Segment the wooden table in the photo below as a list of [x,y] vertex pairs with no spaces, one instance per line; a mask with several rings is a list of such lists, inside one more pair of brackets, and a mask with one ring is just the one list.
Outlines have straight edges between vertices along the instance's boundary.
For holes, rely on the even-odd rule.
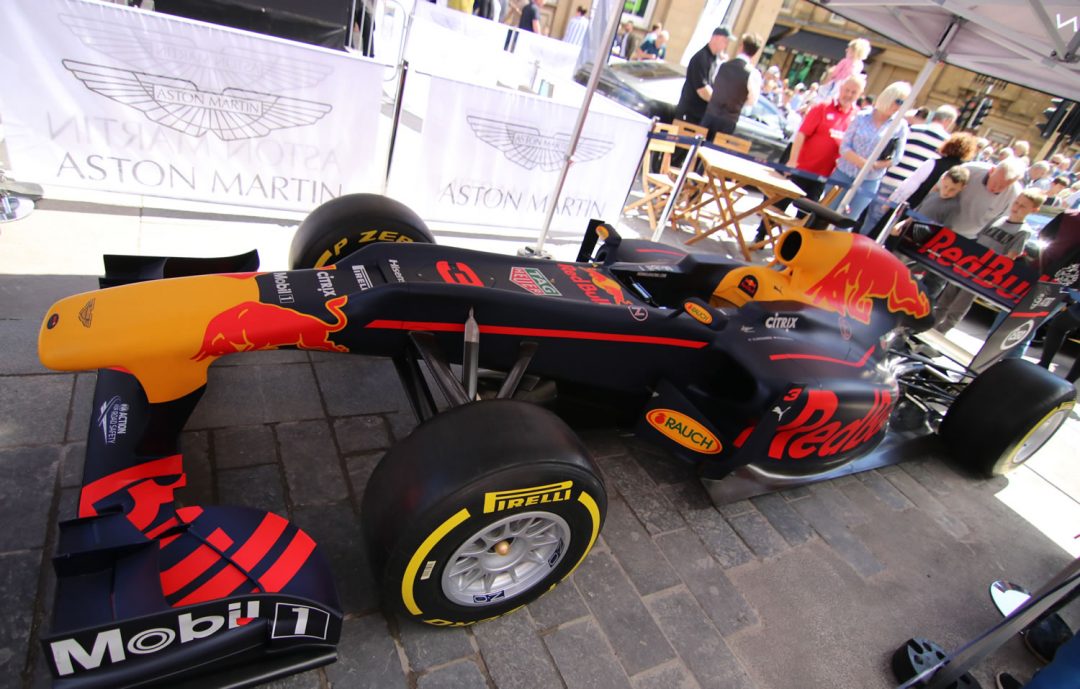
[[[728,228],[734,234],[745,260],[750,261],[750,254],[738,226],[739,221],[757,213],[783,199],[801,198],[806,194],[794,183],[771,168],[749,160],[713,149],[703,147],[698,151],[699,159],[703,164],[707,181],[701,198],[692,207],[682,210],[683,214],[695,211],[714,202],[720,213],[720,223],[706,230],[700,230],[685,242],[689,245],[699,241],[721,229]],[[763,194],[763,199],[754,207],[737,212],[734,205],[737,191],[746,187],[754,187]]]

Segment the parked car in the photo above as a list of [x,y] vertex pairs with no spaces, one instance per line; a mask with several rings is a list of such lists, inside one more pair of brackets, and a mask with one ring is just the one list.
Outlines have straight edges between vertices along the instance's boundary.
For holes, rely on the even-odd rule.
[[[598,84],[598,91],[609,98],[647,117],[656,117],[669,124],[674,118],[685,78],[685,68],[680,65],[657,61],[633,61],[608,64],[602,72]],[[784,114],[771,102],[761,97],[753,107],[744,108],[734,134],[752,142],[751,153],[755,157],[771,161],[779,161],[794,132],[786,131]],[[586,65],[575,74],[575,82],[586,84],[593,66]]]

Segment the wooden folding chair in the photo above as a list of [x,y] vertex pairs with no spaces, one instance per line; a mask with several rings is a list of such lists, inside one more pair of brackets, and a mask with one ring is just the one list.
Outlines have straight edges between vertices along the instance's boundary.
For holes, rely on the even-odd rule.
[[735,136],[717,132],[714,136],[713,143],[721,147],[740,153],[749,155],[751,148],[751,141]]
[[[624,207],[624,213],[644,205],[651,229],[655,229],[657,225],[657,218],[675,184],[675,179],[671,172],[671,156],[677,148],[676,143],[659,139],[649,139],[642,161],[641,178],[643,197]],[[677,134],[678,130],[672,125],[657,123],[652,131],[660,133]],[[654,157],[658,159],[658,171],[653,171]]]
[[[707,182],[706,177],[695,171],[698,166],[696,155],[694,159],[684,159],[682,166],[672,165],[671,170],[672,174],[677,177],[682,171],[682,167],[688,166],[687,175],[683,185],[677,205],[671,217],[671,227],[676,230],[678,220],[683,216],[679,209],[689,205],[699,197]],[[673,124],[678,130],[679,136],[707,138],[708,131],[706,127],[688,122],[680,119],[674,119]],[[677,147],[688,151],[692,148],[690,144],[678,144]],[[694,216],[695,222],[699,213],[695,211]]]

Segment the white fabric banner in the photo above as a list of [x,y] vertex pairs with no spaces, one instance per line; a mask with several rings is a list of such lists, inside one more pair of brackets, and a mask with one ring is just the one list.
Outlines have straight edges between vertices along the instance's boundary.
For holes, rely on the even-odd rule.
[[573,79],[579,48],[567,43],[454,10],[422,1],[416,3],[414,21],[410,29],[406,56],[412,68],[428,73],[492,85],[501,82],[515,88],[520,85],[531,87],[540,77],[550,82],[569,81]]
[[[405,107],[423,119],[417,145],[410,145],[408,120],[403,116],[391,170],[389,192],[429,220],[513,228],[541,228],[581,103],[582,88],[566,92],[566,85],[556,86],[565,100],[559,101],[504,89],[491,89],[431,76],[426,94],[415,93],[425,85],[411,73],[406,85]],[[616,220],[638,166],[650,122],[630,111],[612,106],[590,110],[563,193],[557,203],[552,228],[562,230],[583,229],[588,218]]]
[[5,75],[0,104],[14,176],[24,181],[282,209],[306,210],[343,193],[382,190],[387,134],[378,149],[380,125],[388,130],[389,120],[378,115],[385,65],[335,51],[115,5],[83,0],[4,0],[0,25],[0,74]]

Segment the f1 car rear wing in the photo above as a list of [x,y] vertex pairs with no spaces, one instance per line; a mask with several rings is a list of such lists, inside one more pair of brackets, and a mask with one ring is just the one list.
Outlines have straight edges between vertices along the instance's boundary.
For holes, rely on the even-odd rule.
[[996,253],[972,240],[959,235],[948,228],[928,223],[914,222],[905,231],[897,247],[899,253],[930,273],[937,275],[986,300],[1008,314],[1004,321],[992,330],[982,348],[965,362],[957,353],[950,357],[978,373],[1006,356],[1010,350],[1026,340],[1028,336],[1052,315],[1061,299],[1061,286],[1038,274],[1023,262]]

